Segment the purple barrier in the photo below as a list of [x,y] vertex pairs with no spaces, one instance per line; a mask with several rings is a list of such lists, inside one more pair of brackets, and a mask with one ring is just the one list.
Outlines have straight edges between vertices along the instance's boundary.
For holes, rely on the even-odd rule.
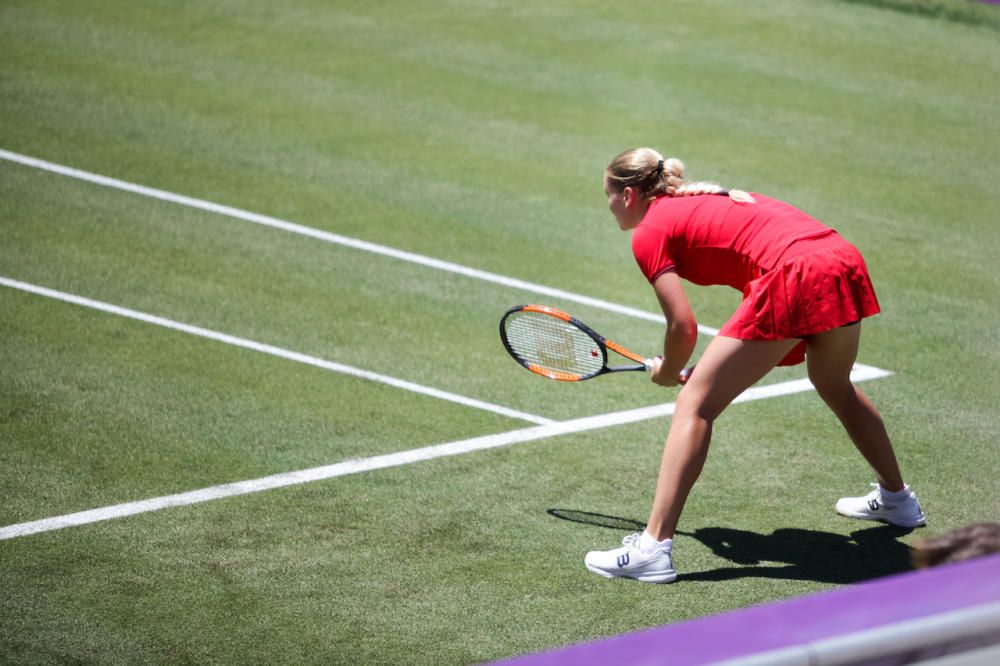
[[[758,653],[782,650],[794,657],[810,645],[825,650],[838,650],[859,642],[856,638],[903,641],[921,637],[926,641],[933,639],[934,630],[947,632],[949,626],[972,627],[981,608],[989,611],[989,637],[978,642],[984,645],[1000,640],[1000,554],[975,560],[886,577],[835,590],[754,607],[505,661],[503,666],[549,666],[562,665],[587,666],[655,664],[689,666],[750,657]],[[683,594],[683,590],[664,586],[663,595]]]

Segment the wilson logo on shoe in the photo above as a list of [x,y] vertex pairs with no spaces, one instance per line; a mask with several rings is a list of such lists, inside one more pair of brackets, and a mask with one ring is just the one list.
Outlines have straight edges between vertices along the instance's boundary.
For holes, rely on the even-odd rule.
[[872,499],[868,501],[868,503],[869,508],[873,511],[877,511],[879,508],[879,503],[876,499]]
[[629,563],[630,557],[628,553],[626,553],[617,557],[617,564],[620,569],[625,566]]

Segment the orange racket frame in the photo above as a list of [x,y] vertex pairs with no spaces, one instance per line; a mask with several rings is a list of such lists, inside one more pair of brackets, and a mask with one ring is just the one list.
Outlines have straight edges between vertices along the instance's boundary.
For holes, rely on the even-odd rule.
[[[581,381],[605,374],[626,371],[649,371],[652,366],[652,361],[601,335],[571,315],[558,309],[542,305],[529,304],[511,307],[502,317],[500,323],[500,336],[505,348],[512,357],[525,368],[542,376],[560,381],[571,382]],[[519,345],[513,344],[508,335],[508,324],[518,313],[535,313],[553,317],[581,331],[593,341],[598,351],[591,351],[592,354],[600,353],[601,367],[587,372],[576,372],[566,369],[562,370],[545,366],[528,358],[517,349]],[[607,353],[608,348],[638,365],[609,367]]]

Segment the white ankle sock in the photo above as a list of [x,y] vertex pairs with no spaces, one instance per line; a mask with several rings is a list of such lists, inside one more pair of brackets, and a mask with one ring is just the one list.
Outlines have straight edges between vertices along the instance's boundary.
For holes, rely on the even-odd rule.
[[659,541],[654,538],[645,530],[640,537],[640,545],[641,549],[647,552],[651,552],[658,549],[663,549],[670,551],[672,547],[672,539],[666,539],[662,541]]
[[880,486],[879,486],[881,497],[882,495],[882,499],[891,503],[904,501],[909,498],[909,487],[904,484],[903,489],[897,492],[891,492]]

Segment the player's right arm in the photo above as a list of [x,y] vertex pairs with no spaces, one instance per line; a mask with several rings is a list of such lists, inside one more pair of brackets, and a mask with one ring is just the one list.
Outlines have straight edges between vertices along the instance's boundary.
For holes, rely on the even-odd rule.
[[673,386],[679,384],[679,375],[693,354],[697,340],[697,322],[691,308],[681,281],[676,272],[671,270],[663,273],[654,280],[653,287],[667,322],[664,343],[664,351],[662,359],[655,359],[651,377],[653,382],[663,386]]

